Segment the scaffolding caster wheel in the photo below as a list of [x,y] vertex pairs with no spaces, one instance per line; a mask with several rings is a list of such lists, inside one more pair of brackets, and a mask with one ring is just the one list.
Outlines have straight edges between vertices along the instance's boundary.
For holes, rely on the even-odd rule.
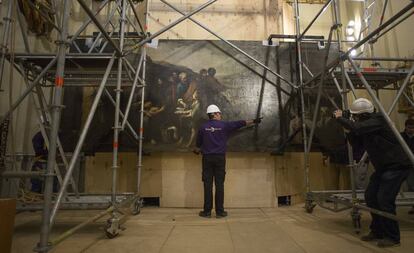
[[317,205],[315,204],[314,204],[312,200],[306,200],[305,205],[305,209],[307,213],[312,213],[314,208]]
[[361,214],[357,211],[351,211],[351,215],[353,223],[354,229],[355,229],[355,233],[358,234],[361,232]]
[[118,236],[121,230],[122,230],[120,224],[120,219],[116,217],[113,217],[109,219],[108,218],[105,229],[105,233],[108,239],[112,239]]
[[135,200],[132,205],[132,213],[133,215],[137,215],[140,214],[141,208],[143,206],[143,202],[142,199],[139,198]]

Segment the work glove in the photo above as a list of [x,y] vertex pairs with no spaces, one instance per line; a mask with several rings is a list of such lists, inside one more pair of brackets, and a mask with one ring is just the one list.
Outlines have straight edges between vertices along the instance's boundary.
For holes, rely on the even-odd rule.
[[194,154],[199,155],[200,153],[200,149],[198,148],[194,148],[192,151]]
[[254,118],[253,123],[257,124],[261,123],[261,122],[263,118],[264,117],[260,117],[255,119]]

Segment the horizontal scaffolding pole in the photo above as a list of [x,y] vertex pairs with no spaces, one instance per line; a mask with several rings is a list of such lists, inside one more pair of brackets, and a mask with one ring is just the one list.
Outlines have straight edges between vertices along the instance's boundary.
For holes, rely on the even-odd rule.
[[5,119],[8,118],[11,113],[17,108],[27,95],[28,95],[44,76],[51,67],[54,66],[57,60],[57,59],[55,56],[49,63],[36,78],[30,85],[17,100],[11,107],[2,117],[0,120],[0,124],[2,124]]
[[5,178],[18,178],[35,177],[41,177],[45,176],[45,171],[4,171],[4,172],[0,174],[0,177]]
[[414,221],[406,219],[401,218],[391,213],[386,212],[382,211],[360,204],[356,203],[354,206],[360,209],[362,209],[381,216],[390,219],[407,223],[414,224]]
[[354,57],[351,59],[358,61],[398,61],[409,62],[413,62],[414,60],[414,58],[402,58],[378,57]]
[[95,222],[106,215],[107,215],[112,212],[115,208],[116,207],[112,206],[107,209],[108,210],[103,211],[92,217],[88,219],[74,227],[65,232],[56,238],[51,240],[50,244],[52,245],[50,246],[55,246],[61,242],[75,233],[75,232],[89,224]]
[[54,221],[55,216],[58,210],[63,197],[64,191],[65,191],[72,173],[74,169],[76,161],[80,152],[92,121],[96,110],[98,106],[101,97],[108,77],[114,63],[115,59],[115,55],[109,60],[106,71],[104,75],[100,86],[95,97],[87,118],[85,122],[84,126],[80,135],[76,146],[70,161],[69,167],[65,175],[63,183],[59,191],[58,196],[52,210],[49,221],[50,226],[52,226]]
[[83,0],[77,0],[78,2],[85,11],[86,13],[97,27],[102,33],[103,35],[106,39],[112,46],[117,53],[118,55],[122,55],[122,52],[114,41],[108,34],[105,30],[105,29],[100,23],[95,16],[91,11],[87,5]]
[[[358,76],[368,92],[377,108],[378,108],[384,119],[389,126],[391,130],[400,144],[402,148],[407,155],[412,164],[414,165],[414,157],[413,153],[405,141],[402,137],[400,133],[396,128],[394,124],[390,118],[389,115],[381,104],[374,91],[368,83],[361,72],[360,72],[359,68],[355,63],[349,56],[348,59],[354,69],[357,73],[357,77]],[[414,65],[413,68],[410,73],[414,70]],[[409,79],[410,75],[407,79]]]
[[[157,37],[178,24],[187,19],[193,15],[201,11],[210,5],[217,1],[218,0],[209,0],[208,2],[200,6],[184,16],[173,22],[152,35],[143,40],[128,50],[125,55],[131,54],[134,50],[140,47],[146,43]],[[77,0],[80,1],[82,0]]]
[[[396,20],[414,7],[414,2],[412,2],[384,23],[360,41],[346,52],[344,53],[335,60],[334,60],[328,65],[327,69],[331,69],[339,64],[341,60],[343,61],[347,59],[351,52],[356,49],[363,45],[375,36],[385,29]],[[312,78],[304,84],[306,86],[313,82],[321,76],[322,72],[320,72],[317,74]]]

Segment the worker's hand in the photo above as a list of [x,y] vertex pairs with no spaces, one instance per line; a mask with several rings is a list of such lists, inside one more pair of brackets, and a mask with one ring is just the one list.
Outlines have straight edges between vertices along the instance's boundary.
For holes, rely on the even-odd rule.
[[201,151],[200,148],[194,148],[193,151],[194,154],[199,155]]
[[337,119],[338,118],[342,117],[342,113],[343,115],[342,110],[337,110],[333,113],[333,117]]
[[254,125],[255,124],[257,124],[261,123],[261,122],[263,118],[264,117],[259,117],[253,120]]

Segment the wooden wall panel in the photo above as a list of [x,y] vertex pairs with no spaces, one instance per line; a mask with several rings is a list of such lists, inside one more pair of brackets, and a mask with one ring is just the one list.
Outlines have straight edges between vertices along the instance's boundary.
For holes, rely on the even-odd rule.
[[[111,192],[112,178],[112,154],[108,153],[96,153],[95,156],[86,158],[85,191],[89,193],[106,193]],[[146,197],[157,197],[161,195],[161,172],[159,164],[160,159],[155,159],[152,157],[146,157],[144,163],[144,167],[142,168],[141,181],[141,196]],[[136,184],[137,180],[137,170],[136,172],[137,156],[135,153],[120,153],[119,160],[120,167],[118,170],[117,191],[122,192],[135,192],[137,188]]]
[[[225,189],[225,207],[273,207],[277,205],[277,196],[290,196],[295,203],[302,202],[305,191],[304,178],[303,153],[298,152],[286,153],[282,156],[273,156],[263,153],[228,153],[227,157]],[[203,185],[201,179],[201,156],[197,156],[191,153],[159,153],[145,156],[141,184],[141,192],[143,197],[160,197],[160,206],[165,207],[203,207]],[[349,189],[349,171],[346,166],[330,164],[328,160],[324,161],[322,154],[315,152],[310,154],[310,182],[311,190],[326,190]],[[92,193],[99,193],[110,192],[111,188],[112,168],[112,156],[108,153],[100,153],[86,159],[86,191]],[[118,191],[135,192],[137,179],[136,172],[136,161],[137,157],[135,153],[121,153],[118,183]]]

